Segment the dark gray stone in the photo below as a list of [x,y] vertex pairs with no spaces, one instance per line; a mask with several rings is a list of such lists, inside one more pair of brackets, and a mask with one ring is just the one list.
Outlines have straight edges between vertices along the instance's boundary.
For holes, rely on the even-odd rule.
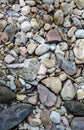
[[73,119],[71,123],[71,129],[74,130],[84,130],[84,117],[77,117]]
[[14,127],[20,123],[28,116],[32,113],[33,107],[29,104],[16,104],[18,105],[14,105],[10,107],[3,110],[0,114],[0,130],[9,130]]
[[65,106],[67,110],[71,113],[76,116],[84,116],[84,104],[78,101],[73,100],[71,101],[65,101]]
[[0,86],[0,103],[8,103],[13,99],[16,97],[14,93],[14,92],[11,91],[8,87]]

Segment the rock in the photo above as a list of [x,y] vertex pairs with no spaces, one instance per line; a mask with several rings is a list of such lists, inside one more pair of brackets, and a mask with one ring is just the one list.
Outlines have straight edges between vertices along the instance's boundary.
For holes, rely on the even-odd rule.
[[41,125],[41,119],[32,117],[30,115],[29,120],[29,124],[34,127],[37,127]]
[[29,45],[28,43],[27,50],[29,54],[33,54],[33,53],[35,50],[37,46],[35,43],[30,43]]
[[23,79],[31,81],[35,79],[37,76],[40,65],[38,59],[36,58],[30,58],[32,59],[27,59],[21,64],[12,64],[8,65],[8,68],[14,68],[14,70],[17,76],[21,76]]
[[26,6],[22,7],[21,11],[23,15],[27,15],[30,14],[30,7],[29,6]]
[[31,30],[31,25],[29,21],[24,21],[21,25],[21,29],[23,32],[27,32]]
[[65,42],[61,42],[57,45],[56,50],[59,48],[61,51],[65,51],[68,50],[68,44]]
[[67,14],[72,12],[72,10],[68,3],[66,2],[62,2],[60,8],[66,16]]
[[61,117],[59,113],[55,111],[52,111],[50,115],[50,119],[51,119],[53,123],[57,124],[61,122]]
[[0,79],[4,79],[6,77],[6,73],[5,70],[3,70],[0,66]]
[[9,83],[10,85],[10,89],[12,90],[16,90],[16,86],[14,81],[15,80],[11,78]]
[[18,101],[23,101],[26,97],[26,95],[24,94],[18,94],[17,93],[16,98]]
[[68,32],[68,37],[72,37],[77,29],[75,26],[74,26],[70,28]]
[[72,114],[76,116],[84,116],[84,104],[78,101],[73,100],[71,101],[65,101],[65,106],[68,111]]
[[11,55],[7,54],[9,55],[6,55],[6,57],[4,59],[5,62],[9,64],[13,62],[14,60],[15,62],[15,58]]
[[47,42],[52,42],[52,41],[56,42],[60,42],[61,41],[61,37],[57,31],[53,29],[51,30],[47,33],[46,38]]
[[7,33],[3,32],[0,32],[0,40],[4,43],[6,43],[8,41],[8,37]]
[[43,45],[44,44],[45,46],[44,42],[45,44],[45,40],[42,36],[35,34],[37,35],[34,35],[33,39],[37,41],[39,43]]
[[59,78],[57,77],[48,77],[50,78],[43,79],[42,82],[45,86],[49,88],[53,93],[57,94],[61,91],[62,85],[62,84]]
[[33,0],[26,0],[28,1],[24,2],[30,6],[35,6],[36,2]]
[[79,100],[84,99],[84,90],[80,89],[78,89],[77,94],[77,99]]
[[51,68],[55,67],[56,63],[54,59],[44,58],[41,60],[41,63],[47,68]]
[[49,110],[43,110],[41,114],[41,118],[42,122],[46,129],[51,129],[52,125],[51,118],[50,120],[49,113],[50,113]]
[[41,84],[39,84],[37,88],[38,90],[40,100],[42,104],[48,107],[50,107],[54,105],[56,101],[56,96],[51,92],[44,86]]
[[7,25],[7,21],[5,20],[0,20],[0,34],[2,30],[3,32],[3,30],[6,26]]
[[16,31],[16,27],[11,25],[10,25],[6,26],[6,27],[4,31],[5,32],[6,32],[10,41],[12,41],[14,39]]
[[14,127],[20,123],[28,116],[32,113],[33,107],[29,104],[18,104],[14,105],[10,107],[3,110],[0,114],[0,129],[3,130],[8,130]]
[[79,39],[76,41],[76,45],[74,47],[74,51],[75,57],[79,60],[81,60],[81,63],[84,63],[84,39]]
[[[8,103],[17,96],[15,96],[15,95],[8,87],[0,86],[0,103]],[[1,127],[0,126],[0,128],[1,128]]]
[[74,130],[83,130],[84,128],[84,117],[76,117],[72,120],[71,125],[71,129]]
[[19,52],[20,50],[21,55],[23,55],[23,56],[27,54],[27,50],[25,46],[21,47],[19,47]]
[[35,95],[28,98],[28,103],[35,105],[37,104],[38,99],[38,95],[36,93]]
[[23,0],[19,0],[20,5],[21,7],[25,6],[25,1]]
[[82,26],[80,20],[76,17],[74,17],[72,18],[73,24],[74,25],[79,28],[83,27]]
[[53,51],[55,51],[56,47],[56,44],[54,43],[53,42],[50,46],[50,50]]
[[67,80],[65,83],[61,92],[62,99],[65,100],[72,100],[76,94],[76,89],[73,85],[71,81],[72,80]]
[[76,72],[76,67],[75,62],[70,61],[65,59],[61,53],[57,53],[56,56],[59,67],[65,71],[65,73],[67,73],[69,75],[74,75]]
[[54,3],[54,0],[42,0],[44,4],[45,3],[52,4]]
[[63,14],[62,10],[57,10],[54,15],[54,21],[56,25],[62,25],[63,21]]
[[36,30],[40,29],[40,27],[36,19],[34,18],[32,18],[30,22],[31,22],[31,25],[34,30]]
[[17,12],[21,11],[20,10],[20,5],[18,4],[14,4],[12,7],[13,10]]
[[37,55],[41,55],[49,51],[49,45],[45,44],[43,44],[39,45],[36,49],[35,54]]
[[76,38],[84,38],[84,29],[77,29],[77,31],[75,33]]
[[82,9],[84,6],[84,1],[82,0],[74,0],[74,1],[79,9]]
[[40,68],[38,74],[41,75],[45,75],[47,71],[47,68],[42,64],[41,63]]

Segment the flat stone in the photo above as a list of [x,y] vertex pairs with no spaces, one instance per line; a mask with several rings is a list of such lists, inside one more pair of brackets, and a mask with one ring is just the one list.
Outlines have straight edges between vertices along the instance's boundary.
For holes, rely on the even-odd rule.
[[4,59],[5,62],[9,64],[13,62],[14,60],[15,62],[15,58],[11,55],[7,54],[9,55],[6,55],[6,57]]
[[39,45],[36,49],[35,54],[37,55],[41,55],[49,51],[49,45],[45,44],[43,44]]
[[50,115],[50,119],[51,119],[53,123],[57,124],[61,122],[61,117],[59,113],[55,111],[52,111]]
[[61,91],[62,87],[62,84],[59,78],[57,77],[48,77],[50,78],[43,79],[41,82],[54,93],[57,94]]
[[74,53],[76,58],[82,62],[80,63],[84,63],[84,39],[78,39],[76,42],[75,46],[74,47]]
[[[0,103],[8,103],[13,99],[16,97],[14,93],[7,87],[3,86],[0,86]],[[0,126],[0,128],[1,128],[1,127]]]
[[68,111],[72,114],[76,116],[84,116],[84,104],[78,101],[73,100],[71,101],[65,101],[65,106]]
[[28,43],[27,50],[29,54],[33,54],[33,53],[35,50],[37,46],[35,43],[30,43],[29,45]]
[[37,104],[38,100],[38,95],[36,93],[35,95],[28,98],[28,103],[35,105]]
[[40,29],[40,27],[36,19],[34,18],[32,18],[30,22],[33,29],[36,30]]
[[23,32],[27,32],[31,30],[31,23],[28,21],[24,21],[21,25],[21,29]]
[[54,3],[54,0],[42,0],[44,4],[45,3],[52,4]]
[[3,32],[0,32],[0,40],[4,43],[6,43],[8,41],[8,37],[7,33]]
[[70,28],[68,32],[68,37],[72,37],[74,34],[77,28],[74,26]]
[[29,124],[34,127],[36,127],[40,126],[42,122],[41,123],[41,119],[33,117],[30,116],[29,119]]
[[66,74],[70,75],[74,75],[76,72],[76,67],[75,62],[67,60],[68,59],[65,59],[61,53],[57,53],[56,55],[57,59],[57,62],[60,68],[64,70]]
[[84,38],[84,29],[77,29],[77,31],[75,33],[76,38]]
[[79,9],[82,9],[84,6],[84,1],[82,0],[74,0],[74,1]]
[[51,68],[55,67],[56,63],[57,62],[53,59],[46,58],[44,57],[41,61],[42,64],[47,68]]
[[23,15],[27,15],[30,14],[30,7],[29,6],[26,6],[22,7],[21,11]]
[[60,42],[61,41],[61,37],[60,34],[55,30],[53,29],[51,30],[47,33],[46,38],[47,42],[52,42],[52,41],[56,42]]
[[77,99],[80,100],[84,99],[84,90],[80,89],[78,89],[77,94]]
[[14,127],[20,123],[28,116],[32,113],[33,107],[29,104],[18,104],[14,105],[10,107],[3,110],[0,114],[0,129],[3,130],[8,130]]
[[37,35],[34,35],[33,39],[37,41],[39,43],[43,45],[44,44],[45,46],[44,42],[45,44],[45,40],[42,36],[35,34]]
[[73,85],[71,81],[72,80],[67,80],[65,83],[61,92],[62,99],[65,100],[72,100],[76,94],[76,89]]
[[63,14],[62,10],[57,10],[54,14],[54,21],[56,25],[62,25],[64,19],[63,18]]
[[84,128],[84,117],[76,117],[72,120],[71,125],[71,129],[74,130],[83,130]]
[[54,105],[56,101],[56,96],[51,92],[44,86],[41,84],[39,84],[37,88],[38,90],[40,100],[42,104],[48,107],[50,107]]

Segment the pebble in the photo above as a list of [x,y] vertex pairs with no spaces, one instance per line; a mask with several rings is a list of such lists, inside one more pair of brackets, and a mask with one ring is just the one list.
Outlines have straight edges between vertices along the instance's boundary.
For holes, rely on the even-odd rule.
[[12,7],[13,10],[17,12],[21,11],[20,10],[20,5],[18,4],[14,4]]
[[8,42],[8,37],[7,33],[3,32],[0,32],[0,40],[4,43]]
[[23,0],[19,0],[20,5],[21,7],[25,6],[25,1]]
[[0,79],[4,79],[6,76],[6,71],[4,70],[0,67]]
[[84,1],[80,0],[76,0],[74,1],[79,9],[82,9],[84,6]]
[[27,50],[29,54],[33,54],[37,46],[38,45],[34,43],[30,43],[29,45],[28,43]]
[[65,83],[61,92],[62,99],[65,100],[71,100],[75,97],[76,93],[76,89],[73,85],[71,81],[72,80],[67,80]]
[[15,58],[11,55],[7,54],[9,55],[6,55],[6,57],[4,59],[5,62],[9,64],[13,62],[14,60],[15,62]]
[[38,73],[40,75],[45,75],[47,71],[47,68],[42,64],[41,63]]
[[61,117],[59,113],[55,111],[52,111],[50,115],[50,119],[51,119],[53,123],[58,124],[61,122]]
[[7,130],[12,128],[16,126],[20,123],[28,116],[32,113],[33,107],[29,104],[17,104],[15,105],[14,105],[10,107],[3,110],[0,114],[0,126],[1,130]]
[[21,31],[26,32],[30,31],[31,29],[31,25],[29,21],[24,21],[21,25]]
[[84,117],[76,117],[72,120],[71,125],[71,129],[74,130],[83,130],[84,128]]
[[10,81],[10,89],[12,90],[16,90],[16,86],[14,82],[14,79],[11,78]]
[[54,0],[42,0],[44,4],[45,3],[52,4],[54,3]]
[[43,56],[43,60],[40,62],[47,68],[51,68],[55,67],[55,63],[56,64],[54,59],[44,58]]
[[30,115],[29,120],[29,124],[34,127],[37,127],[41,125],[41,119],[32,117]]
[[62,84],[59,78],[57,77],[49,77],[47,78],[42,80],[42,83],[54,93],[57,94],[61,91],[62,87]]
[[35,95],[28,98],[28,103],[33,104],[31,105],[36,105],[38,100],[38,95],[36,93]]
[[46,44],[42,44],[40,45],[36,48],[35,53],[37,55],[41,55],[49,51],[49,46]]
[[40,27],[36,19],[34,18],[32,18],[30,22],[33,29],[36,30],[40,29]]
[[70,28],[68,32],[68,37],[72,37],[77,29],[75,26],[74,26]]
[[41,84],[39,84],[37,88],[38,90],[40,100],[42,104],[48,107],[50,107],[54,105],[56,101],[56,96],[51,92],[44,86]]
[[75,33],[76,38],[84,38],[84,30],[82,29],[77,29],[77,31]]
[[5,20],[0,20],[0,32],[3,31],[3,30],[6,26],[7,25],[7,21]]
[[63,16],[64,18],[62,10],[57,10],[54,14],[54,21],[56,25],[62,25],[64,19]]
[[34,35],[33,39],[37,41],[39,43],[43,45],[44,44],[45,47],[46,45],[44,43],[45,43],[45,39],[41,36],[36,34],[37,35]]
[[30,14],[30,7],[29,6],[25,6],[23,7],[22,7],[21,11],[23,15],[28,16],[26,15]]
[[84,90],[80,89],[78,89],[77,94],[77,99],[80,100],[84,99]]

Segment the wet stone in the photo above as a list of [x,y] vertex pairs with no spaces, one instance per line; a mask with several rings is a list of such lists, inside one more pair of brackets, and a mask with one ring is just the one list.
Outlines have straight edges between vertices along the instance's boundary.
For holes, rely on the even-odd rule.
[[14,127],[20,123],[28,116],[32,113],[33,107],[29,104],[18,104],[14,105],[10,107],[3,110],[0,114],[0,129],[3,130],[8,130]]
[[8,88],[4,86],[0,86],[0,103],[8,103],[13,99],[16,97],[14,93]]

